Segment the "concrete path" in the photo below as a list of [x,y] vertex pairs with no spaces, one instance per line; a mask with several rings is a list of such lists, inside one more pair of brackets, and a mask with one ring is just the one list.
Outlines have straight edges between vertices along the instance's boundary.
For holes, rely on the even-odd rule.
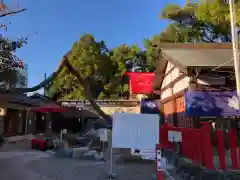
[[[32,150],[24,146],[18,144],[6,146],[0,153],[0,180],[17,180],[21,179],[28,180],[106,180],[106,173],[109,169],[107,164],[103,162],[87,161],[75,159],[62,158],[58,158],[47,152],[44,152]],[[115,165],[113,170],[118,176],[118,180],[151,180],[153,172],[153,166],[148,164],[123,164],[121,165]]]

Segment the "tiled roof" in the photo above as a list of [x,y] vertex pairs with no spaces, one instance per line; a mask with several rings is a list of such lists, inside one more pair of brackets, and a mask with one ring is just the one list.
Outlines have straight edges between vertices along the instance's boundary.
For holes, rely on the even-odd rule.
[[195,43],[197,44],[189,43],[167,43],[155,42],[155,46],[161,53],[160,57],[156,66],[155,77],[153,81],[153,89],[160,90],[161,86],[163,80],[166,67],[166,62],[169,61],[175,66],[179,68],[184,72],[186,72],[188,67],[214,68],[215,67],[232,68],[234,65],[233,61],[233,57],[232,44],[230,43]]

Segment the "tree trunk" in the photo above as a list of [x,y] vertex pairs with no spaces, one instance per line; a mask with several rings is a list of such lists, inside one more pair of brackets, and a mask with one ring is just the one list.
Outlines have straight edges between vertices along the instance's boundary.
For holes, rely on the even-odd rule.
[[29,88],[15,88],[8,90],[4,89],[0,89],[0,93],[8,92],[13,93],[24,93],[36,91],[44,87],[49,83],[54,80],[61,71],[62,70],[64,66],[75,76],[76,76],[79,81],[79,84],[84,87],[84,93],[86,97],[89,101],[94,110],[106,121],[104,122],[103,122],[107,128],[111,128],[112,126],[112,117],[106,114],[99,106],[92,97],[91,93],[90,88],[87,81],[83,78],[81,76],[78,72],[79,71],[75,70],[68,60],[67,56],[70,52],[67,55],[63,56],[62,60],[60,62],[59,68],[58,68],[56,72],[55,72],[46,79],[37,85],[33,87]]
[[75,70],[68,60],[66,56],[64,58],[64,63],[65,65],[71,73],[75,76],[76,76],[79,81],[79,82],[84,88],[84,93],[86,97],[86,99],[88,99],[90,103],[93,108],[106,122],[104,122],[108,129],[109,128],[112,126],[112,117],[106,114],[95,101],[92,97],[91,93],[90,88],[87,81],[83,78],[81,76],[78,72],[79,71]]
[[105,119],[103,120],[107,121],[103,123],[105,124],[107,128],[110,128],[112,125],[112,117],[105,113],[95,101],[92,97],[90,92],[91,92],[88,84],[84,84],[86,85],[83,85],[84,89],[84,93],[86,97],[95,111],[103,118]]

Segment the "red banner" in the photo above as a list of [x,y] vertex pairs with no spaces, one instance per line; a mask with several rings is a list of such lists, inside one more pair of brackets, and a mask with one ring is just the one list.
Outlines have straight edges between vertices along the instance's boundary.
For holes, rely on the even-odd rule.
[[135,72],[129,72],[131,73],[127,73],[129,77],[129,82],[132,94],[147,94],[152,93],[152,82],[155,75],[153,74],[155,73],[151,73]]

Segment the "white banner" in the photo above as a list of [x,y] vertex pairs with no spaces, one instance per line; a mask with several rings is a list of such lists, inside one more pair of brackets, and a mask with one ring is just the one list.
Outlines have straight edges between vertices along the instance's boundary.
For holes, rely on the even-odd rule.
[[155,150],[146,149],[142,150],[144,149],[132,149],[131,152],[132,156],[133,155],[141,156],[143,160],[144,159],[151,160],[155,160],[156,158],[156,150],[154,149]]
[[157,114],[142,114],[122,113],[115,113],[113,116],[113,120],[112,141],[112,147],[117,148],[128,148],[149,149],[155,149],[156,144],[159,143],[159,115]]

